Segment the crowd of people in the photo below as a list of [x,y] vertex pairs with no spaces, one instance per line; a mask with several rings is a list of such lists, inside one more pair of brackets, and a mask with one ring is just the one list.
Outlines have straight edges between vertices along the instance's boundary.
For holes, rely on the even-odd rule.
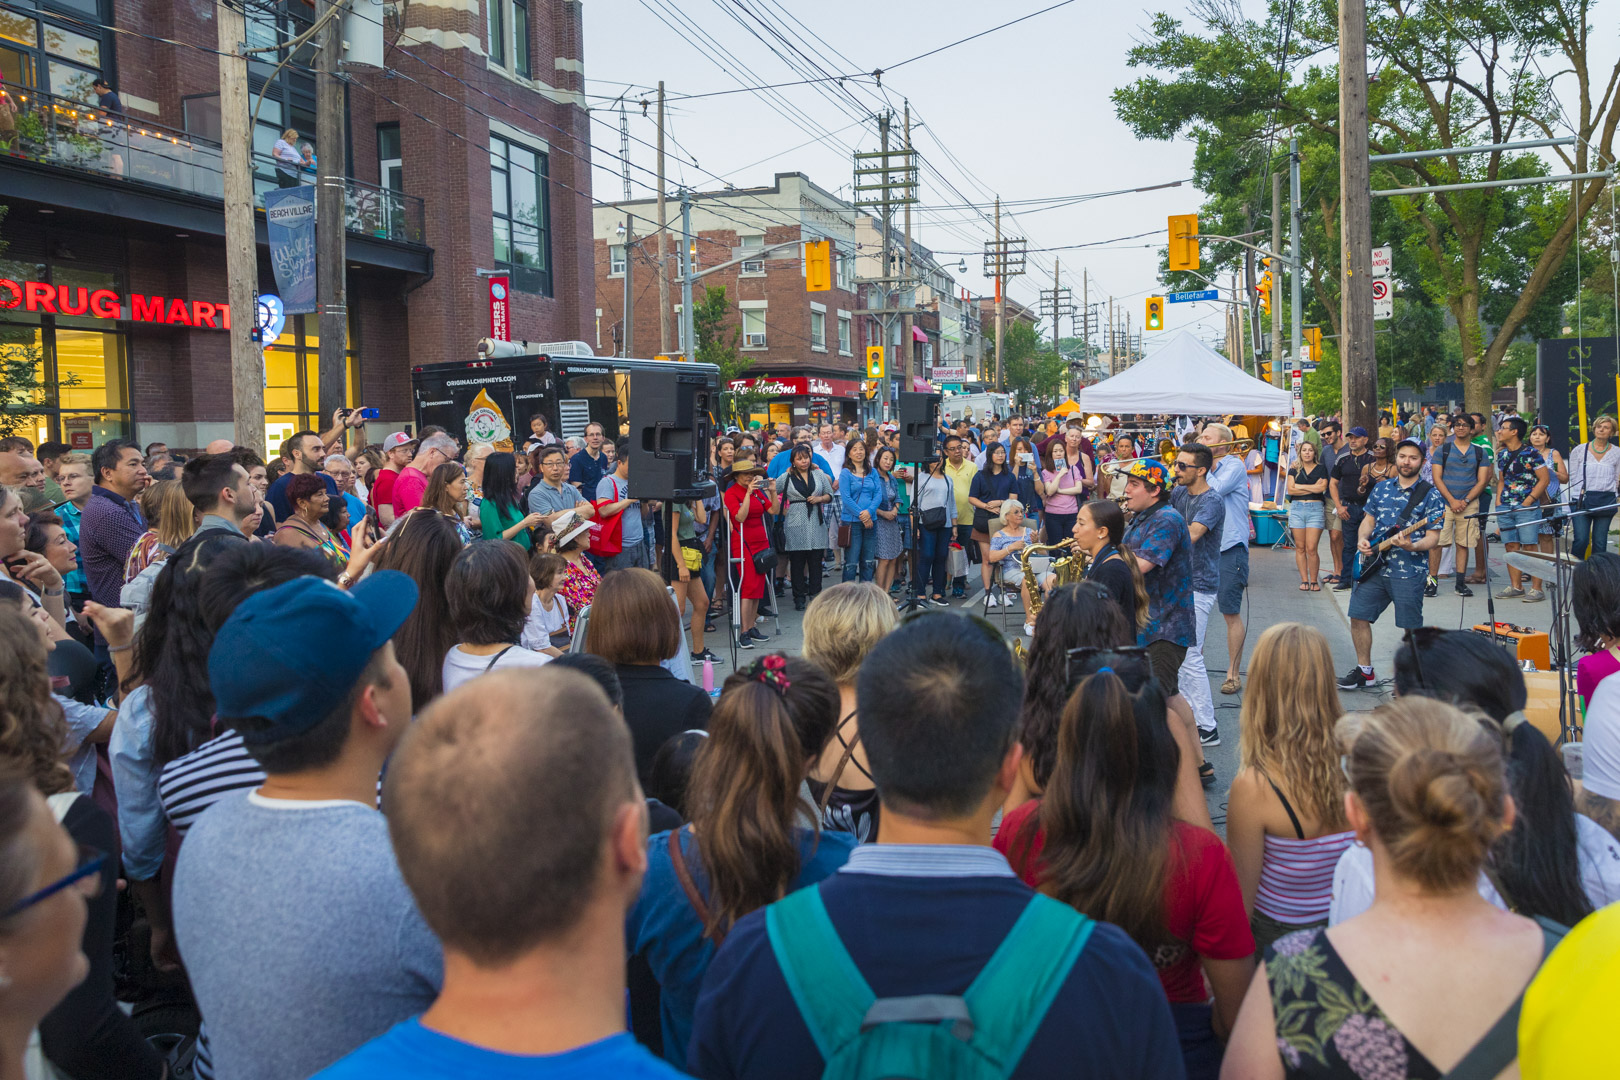
[[[11,437],[0,447],[0,1076],[261,1078],[662,1076],[1385,1077],[1602,1075],[1603,1041],[1579,1022],[1620,966],[1620,560],[1598,540],[1609,524],[1594,513],[1571,587],[1584,735],[1573,761],[1527,720],[1525,675],[1489,636],[1423,627],[1420,607],[1435,548],[1453,546],[1459,589],[1490,486],[1504,506],[1502,540],[1536,549],[1550,475],[1598,510],[1613,503],[1612,420],[1564,459],[1514,416],[1482,450],[1467,416],[1368,452],[1362,429],[1299,425],[1274,457],[1296,532],[1355,534],[1344,576],[1397,526],[1385,566],[1354,586],[1349,613],[1363,682],[1370,625],[1390,603],[1407,637],[1396,655],[1392,702],[1345,714],[1326,636],[1301,622],[1260,627],[1243,681],[1251,471],[1225,422],[1181,432],[1171,464],[1077,424],[949,424],[926,461],[903,463],[893,425],[733,431],[714,441],[714,496],[674,505],[637,494],[626,445],[596,423],[563,440],[538,416],[520,447],[467,446],[435,428],[350,447],[359,419],[340,412],[328,430],[290,435],[273,463],[226,443],[189,454],[113,438],[87,455]],[[1238,762],[1219,833],[1204,792],[1216,779],[1203,750],[1219,742],[1203,642],[1215,610],[1228,621],[1227,693],[1241,693]],[[790,591],[803,616],[802,656],[766,651],[759,624]],[[1021,554],[1064,540],[1085,566],[1080,581],[1024,574]],[[148,1039],[140,997],[150,995],[201,1023],[182,1038]],[[704,644],[727,614],[741,659],[711,695],[698,675],[719,659]],[[1320,584],[1313,545],[1298,556],[1303,589]],[[1021,605],[1023,626],[986,617]]]

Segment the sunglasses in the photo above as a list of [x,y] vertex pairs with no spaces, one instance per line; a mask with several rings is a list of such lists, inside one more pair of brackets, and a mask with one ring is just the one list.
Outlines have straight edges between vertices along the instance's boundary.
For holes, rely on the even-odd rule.
[[1112,672],[1122,680],[1128,692],[1136,694],[1154,679],[1152,660],[1145,646],[1123,647],[1082,647],[1068,650],[1066,654],[1066,688],[1070,694],[1086,677],[1103,672]]
[[99,894],[101,884],[99,875],[106,863],[108,857],[105,852],[81,845],[79,861],[75,869],[70,873],[30,895],[24,897],[0,914],[0,920],[8,919],[64,890],[74,886],[88,878],[94,877],[93,885],[85,885],[87,900]]

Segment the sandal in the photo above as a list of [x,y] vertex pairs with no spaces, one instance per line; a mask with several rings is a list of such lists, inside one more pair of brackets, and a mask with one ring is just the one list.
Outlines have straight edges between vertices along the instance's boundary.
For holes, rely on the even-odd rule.
[[1212,786],[1216,780],[1216,775],[1214,767],[1211,763],[1206,760],[1199,766],[1198,773],[1201,785],[1206,788]]
[[1310,590],[1314,592],[1320,591],[1321,587],[1320,582],[1312,582]]
[[1306,581],[1301,581],[1298,588],[1299,591],[1310,591],[1310,583]]
[[1322,583],[1335,584],[1339,582],[1339,575],[1330,573],[1322,576],[1320,580]]

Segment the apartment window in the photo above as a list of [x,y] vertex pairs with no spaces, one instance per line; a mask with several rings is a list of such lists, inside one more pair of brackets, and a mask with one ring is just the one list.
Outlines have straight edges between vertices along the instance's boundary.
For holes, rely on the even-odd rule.
[[762,308],[743,308],[741,312],[742,320],[743,342],[745,348],[766,348],[766,310]]
[[852,355],[852,316],[841,312],[838,317],[838,346],[840,354],[847,355]]
[[826,350],[826,315],[825,310],[818,310],[813,307],[810,316],[811,333],[810,334],[812,347],[822,351]]
[[[748,255],[748,249],[763,249],[764,245],[764,236],[760,234],[745,234],[739,236],[739,246],[744,250],[741,254]],[[765,267],[762,250],[759,258],[747,258],[741,263],[740,272],[744,274],[765,274]]]
[[502,67],[506,66],[506,35],[504,9],[507,0],[486,0],[488,11],[488,24],[489,38],[488,55],[492,65]]
[[529,38],[529,0],[513,0],[513,21],[514,69],[517,74],[526,78],[531,76],[531,62]]
[[625,269],[625,244],[609,245],[609,277],[623,276]]
[[552,285],[549,264],[549,229],[546,185],[548,162],[546,154],[492,134],[490,138],[490,150],[495,263],[510,271],[512,287],[520,291],[552,295]]
[[675,304],[673,308],[676,343],[676,351],[682,355],[686,353],[685,334],[685,321],[683,317],[683,305]]
[[379,167],[380,186],[394,192],[403,192],[403,165],[401,148],[400,127],[396,122],[377,125],[377,140]]
[[853,253],[839,251],[836,256],[837,264],[837,289],[850,292],[854,291],[855,265],[855,257]]

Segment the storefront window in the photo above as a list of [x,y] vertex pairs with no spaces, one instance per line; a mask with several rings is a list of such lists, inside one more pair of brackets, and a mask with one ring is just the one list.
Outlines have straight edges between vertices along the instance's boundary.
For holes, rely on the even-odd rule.
[[[131,428],[128,397],[128,349],[126,335],[92,319],[6,311],[0,326],[0,360],[31,364],[40,388],[33,396],[40,413],[29,418],[23,433],[36,442],[60,439],[79,449],[88,449],[110,437],[127,435]],[[45,265],[0,261],[0,275],[13,280],[45,280],[75,288],[118,288],[113,272],[55,266],[48,274]]]
[[[267,451],[274,456],[285,438],[299,430],[324,430],[330,423],[330,415],[319,416],[319,360],[318,317],[311,315],[289,317],[277,344],[265,350],[266,378],[265,402]],[[360,373],[351,321],[348,332],[346,366],[345,405],[352,408],[360,405]]]

